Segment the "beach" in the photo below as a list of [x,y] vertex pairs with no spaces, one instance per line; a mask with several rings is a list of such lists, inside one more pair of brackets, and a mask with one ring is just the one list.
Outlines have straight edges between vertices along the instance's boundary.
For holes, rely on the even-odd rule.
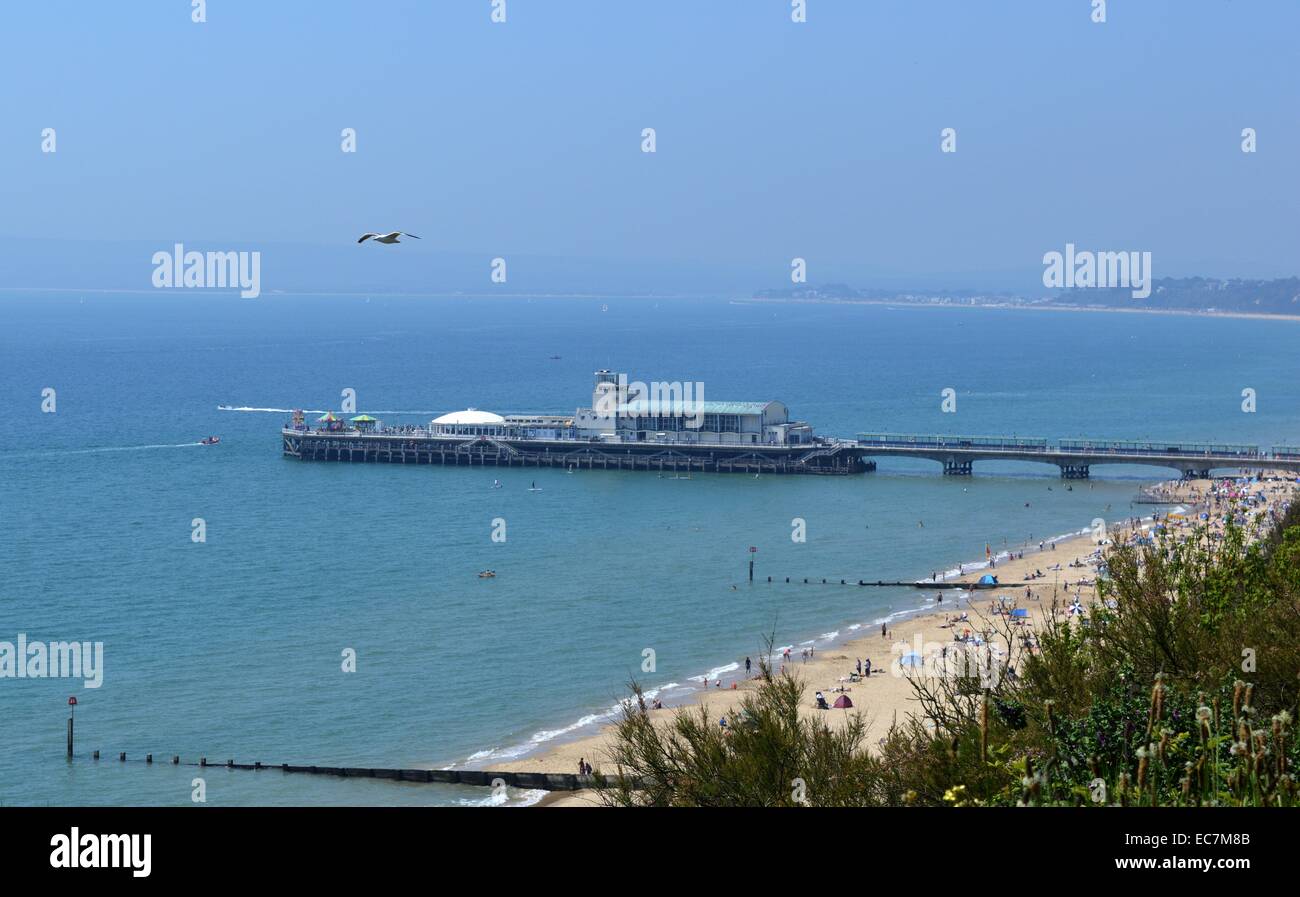
[[[1178,539],[1200,524],[1222,533],[1222,514],[1229,504],[1223,480],[1168,481],[1155,487],[1170,503],[1153,506],[1158,524],[1149,516],[1109,523],[1102,546],[1093,530],[1022,551],[992,555],[993,563],[943,581],[973,583],[986,574],[997,576],[997,588],[974,590],[936,590],[927,595],[936,602],[913,615],[868,630],[865,626],[855,637],[805,656],[803,647],[791,647],[788,661],[780,648],[773,662],[773,672],[790,671],[803,681],[805,694],[802,715],[824,719],[831,727],[842,726],[853,713],[861,713],[867,725],[866,745],[876,745],[894,722],[900,722],[918,709],[911,678],[937,669],[932,659],[946,656],[957,636],[986,634],[995,657],[1003,657],[1001,633],[1028,638],[1051,616],[1059,620],[1077,616],[1096,602],[1097,569],[1107,547],[1150,533],[1155,526],[1164,526]],[[611,773],[607,759],[615,728],[610,723],[594,734],[554,745],[544,751],[510,763],[494,764],[504,770],[573,773],[582,761]],[[730,716],[746,692],[757,688],[758,664],[754,655],[753,678],[709,685],[694,693],[683,707],[692,712],[703,706],[712,720]],[[1281,507],[1295,492],[1296,480],[1280,475],[1275,479],[1241,485],[1240,490],[1264,515]],[[600,806],[595,791],[549,792],[535,806]],[[843,694],[853,702],[853,709],[818,709],[814,699],[819,691],[831,705]],[[666,724],[682,708],[649,709]],[[906,667],[902,659],[914,654],[927,659],[921,669]],[[855,672],[870,661],[871,676],[856,677]],[[1257,521],[1246,515],[1245,524],[1250,535]]]

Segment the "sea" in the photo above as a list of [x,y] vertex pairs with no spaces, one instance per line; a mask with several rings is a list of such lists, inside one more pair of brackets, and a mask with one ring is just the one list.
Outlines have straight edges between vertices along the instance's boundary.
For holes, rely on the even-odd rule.
[[[525,805],[538,793],[170,765],[170,759],[377,767],[490,767],[589,732],[613,716],[633,679],[672,703],[687,700],[705,677],[726,679],[774,633],[777,645],[829,647],[865,627],[928,607],[930,591],[839,586],[839,580],[910,580],[1023,545],[1152,510],[1133,503],[1141,485],[1177,475],[1148,467],[1094,467],[1092,480],[1065,483],[1050,465],[978,462],[973,477],[945,477],[935,462],[882,458],[876,471],[847,478],[715,475],[313,463],[283,458],[279,431],[293,408],[341,411],[345,393],[385,423],[421,423],[452,409],[562,413],[590,403],[594,370],[626,371],[632,380],[703,382],[706,400],[779,400],[825,435],[890,432],[1300,444],[1300,323],[1276,320],[981,308],[752,303],[724,298],[585,297],[523,298],[267,294],[255,300],[195,290],[185,293],[2,293],[0,304],[0,642],[102,642],[102,679],[0,677],[0,805]],[[75,712],[74,758],[65,757],[68,713]]]

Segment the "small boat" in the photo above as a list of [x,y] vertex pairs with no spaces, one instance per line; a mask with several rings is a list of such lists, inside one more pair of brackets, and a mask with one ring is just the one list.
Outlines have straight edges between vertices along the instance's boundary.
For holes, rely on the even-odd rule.
[[533,481],[528,491],[531,492],[539,492],[543,490],[539,487],[537,487],[535,481]]
[[201,445],[215,445],[220,443],[220,436],[211,435],[199,441]]
[[496,573],[492,570],[485,570],[478,573],[478,578],[496,578]]
[[492,484],[491,488],[496,489],[502,488],[502,485],[499,480],[494,480],[493,484]]

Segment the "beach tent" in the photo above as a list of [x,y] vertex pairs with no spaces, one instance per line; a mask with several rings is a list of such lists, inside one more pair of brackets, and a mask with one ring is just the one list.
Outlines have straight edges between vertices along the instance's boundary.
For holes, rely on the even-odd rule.
[[1029,616],[1028,610],[1024,608],[1016,608],[1011,611],[1011,617],[1018,617],[1023,618]]
[[362,431],[372,429],[377,422],[377,419],[369,415],[363,414],[351,418],[350,421],[357,429]]
[[841,694],[834,703],[832,707],[842,709],[851,708],[854,706],[850,698],[846,695]]
[[990,574],[985,574],[980,577],[978,583],[985,585],[992,585],[997,584],[997,578]]

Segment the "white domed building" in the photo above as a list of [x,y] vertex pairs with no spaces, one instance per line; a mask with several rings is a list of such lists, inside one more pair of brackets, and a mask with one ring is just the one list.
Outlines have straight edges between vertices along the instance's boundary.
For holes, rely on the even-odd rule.
[[505,436],[506,419],[497,414],[472,408],[463,410],[445,414],[431,421],[429,430],[435,435],[478,436]]

